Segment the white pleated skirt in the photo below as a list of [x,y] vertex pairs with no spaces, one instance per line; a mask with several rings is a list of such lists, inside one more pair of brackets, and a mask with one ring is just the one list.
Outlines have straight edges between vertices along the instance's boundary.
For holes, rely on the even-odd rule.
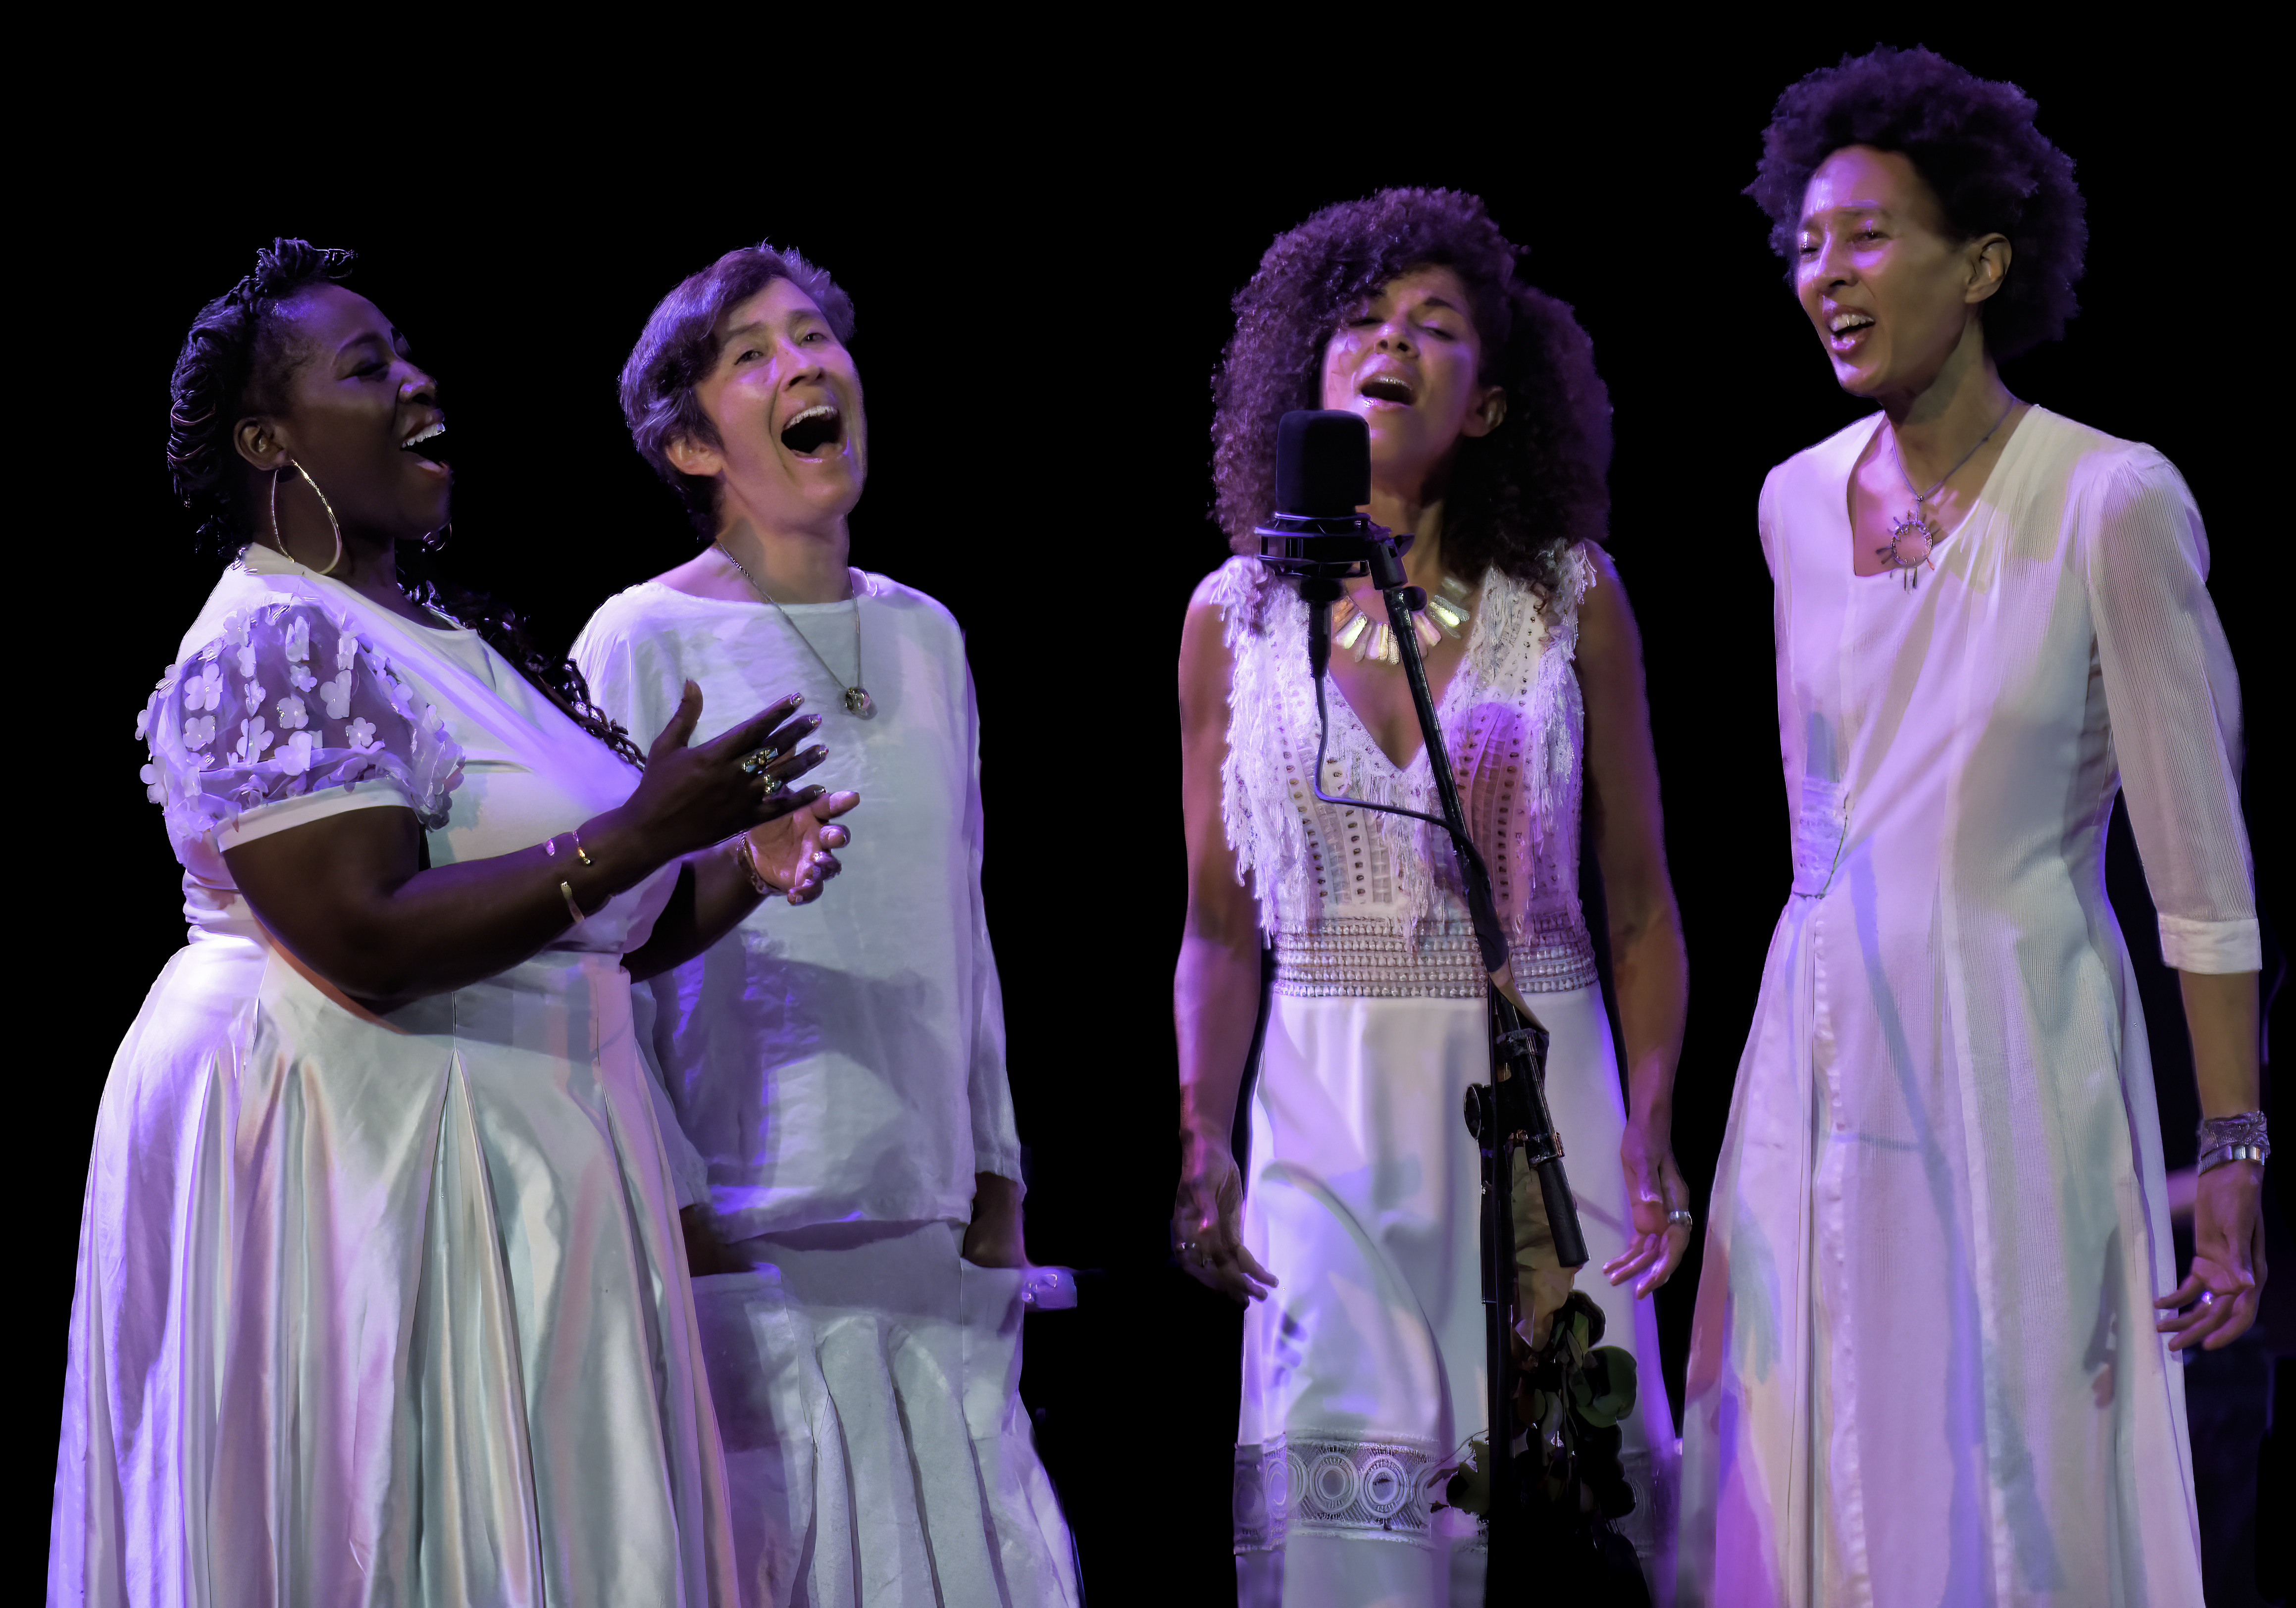
[[742,1608],[1077,1608],[1080,1599],[1070,1538],[1019,1396],[1023,1272],[976,1267],[958,1255],[963,1226],[931,1222],[837,1224],[741,1242],[755,1271],[703,1276],[693,1286],[725,1455]]
[[[1486,1428],[1486,1334],[1480,1273],[1479,1155],[1462,1118],[1465,1088],[1489,1079],[1486,1005],[1480,1000],[1275,996],[1251,1104],[1245,1238],[1282,1284],[1247,1313],[1234,1500],[1240,1601],[1254,1608],[1404,1608],[1482,1603],[1483,1555],[1472,1520],[1452,1510],[1430,1511],[1426,1481]],[[1640,1402],[1623,1429],[1623,1460],[1637,1505],[1618,1526],[1634,1544],[1654,1586],[1671,1582],[1677,1459],[1652,1305],[1602,1277],[1599,1265],[1624,1250],[1631,1226],[1619,1153],[1626,1118],[1602,993],[1592,987],[1528,999],[1551,1035],[1546,1087],[1591,1260],[1576,1281],[1605,1314],[1603,1341],[1635,1355]]]

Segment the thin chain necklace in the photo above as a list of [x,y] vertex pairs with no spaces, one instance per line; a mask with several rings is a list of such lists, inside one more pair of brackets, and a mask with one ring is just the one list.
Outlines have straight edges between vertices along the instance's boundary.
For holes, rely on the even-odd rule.
[[1944,535],[1925,517],[1923,506],[1995,434],[2018,403],[2013,397],[1988,429],[1926,492],[1915,488],[1901,455],[1894,426],[1890,430],[1891,454],[1908,492],[1915,497],[1914,510],[1903,519],[1893,521],[1890,543],[1874,550],[1876,557],[1884,559],[1902,571],[1906,590],[1917,587],[1919,567],[1935,568],[1931,554]]
[[874,702],[861,683],[863,664],[860,629],[859,594],[857,590],[853,597],[856,657],[856,674],[852,684],[846,684],[777,601],[771,596],[743,565],[721,542],[713,544],[740,572],[755,595],[772,606],[841,690],[843,708],[863,720],[873,718]]
[[[1390,625],[1375,620],[1356,604],[1351,597],[1344,596],[1331,605],[1332,641],[1341,650],[1352,650],[1355,661],[1400,662],[1400,653]],[[1423,647],[1432,649],[1446,636],[1456,639],[1472,616],[1464,602],[1472,590],[1456,577],[1446,575],[1436,591],[1428,593],[1425,609],[1414,616],[1414,629]]]

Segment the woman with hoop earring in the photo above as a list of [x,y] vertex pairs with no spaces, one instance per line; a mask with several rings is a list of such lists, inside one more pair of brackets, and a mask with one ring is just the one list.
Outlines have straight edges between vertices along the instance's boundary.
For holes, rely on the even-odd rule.
[[532,650],[509,614],[468,594],[402,588],[396,555],[447,525],[451,474],[429,455],[446,428],[435,386],[378,308],[339,284],[349,257],[283,239],[195,320],[174,373],[169,456],[176,490],[230,562],[137,720],[146,783],[181,864],[191,941],[167,964],[113,1061],[98,1118],[84,1210],[52,1523],[50,1603],[723,1603],[735,1598],[723,1473],[652,1087],[630,1026],[630,982],[697,954],[771,894],[807,903],[834,876],[853,795],[790,785],[824,756],[785,698],[709,744],[686,746],[702,704],[694,688],[645,756],[589,706],[578,675]]

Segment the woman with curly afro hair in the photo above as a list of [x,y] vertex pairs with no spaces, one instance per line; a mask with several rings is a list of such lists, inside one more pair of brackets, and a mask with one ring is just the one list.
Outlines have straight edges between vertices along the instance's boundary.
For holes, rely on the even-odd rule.
[[379,308],[342,283],[350,257],[283,239],[194,318],[172,381],[168,455],[176,489],[226,562],[136,721],[146,784],[176,854],[190,940],[165,966],[111,1063],[85,1198],[51,1529],[50,1604],[730,1604],[736,1596],[725,1481],[654,1093],[632,1029],[630,983],[694,956],[757,907],[762,874],[800,901],[820,892],[853,797],[783,784],[822,758],[785,699],[709,744],[687,744],[702,705],[695,688],[644,758],[589,707],[578,675],[534,652],[503,611],[466,593],[410,592],[398,562],[447,526],[452,487],[439,386]]
[[[2036,129],[2031,100],[1922,50],[1880,49],[1803,78],[1778,100],[1752,194],[1839,384],[1874,411],[1770,472],[1758,527],[1775,588],[1776,686],[1793,844],[1793,890],[1774,937],[1714,1187],[1687,1386],[1680,1600],[1719,1604],[2194,1604],[2202,1592],[2179,1354],[2227,1344],[2251,1325],[2262,1280],[2256,915],[2239,792],[2240,692],[2205,582],[2209,548],[2191,492],[2167,459],[2012,396],[1997,362],[2063,332],[2087,237],[2070,161]],[[2116,793],[2124,793],[2189,1023],[2204,1118],[2190,1276],[2177,1282],[2152,1071],[2128,954],[2105,898],[2101,860]]]
[[[1247,1306],[1234,1508],[1241,1601],[1303,1604],[1481,1603],[1474,1515],[1444,1505],[1449,1479],[1486,1430],[1477,1151],[1459,1116],[1466,1087],[1489,1079],[1486,983],[1447,847],[1431,828],[1313,796],[1319,720],[1306,663],[1307,604],[1239,556],[1199,586],[1185,622],[1179,673],[1190,900],[1176,979],[1185,1155],[1173,1230],[1187,1270]],[[1604,550],[1610,408],[1587,338],[1567,308],[1518,278],[1515,250],[1472,195],[1397,189],[1325,209],[1276,240],[1235,303],[1238,323],[1218,379],[1215,467],[1219,520],[1240,554],[1274,508],[1273,442],[1283,412],[1316,406],[1357,412],[1370,428],[1372,520],[1414,537],[1406,569],[1430,598],[1415,626],[1461,792],[1511,939],[1499,980],[1552,1032],[1547,1084],[1592,1253],[1605,1268],[1585,1317],[1640,1361],[1641,1400],[1587,1460],[1588,1485],[1635,1547],[1617,1567],[1663,1575],[1675,1459],[1650,1301],[1687,1244],[1686,1193],[1669,1149],[1670,1089],[1684,1024],[1686,967],[1665,855],[1636,629]],[[1361,580],[1334,611],[1326,792],[1432,811],[1432,782],[1408,691],[1375,594]],[[1518,1333],[1539,1345],[1571,1289],[1536,1199],[1518,1184]],[[1603,875],[1633,1103],[1628,1115],[1577,883],[1582,790],[1587,825]],[[1256,1068],[1251,1067],[1266,948],[1274,966]]]

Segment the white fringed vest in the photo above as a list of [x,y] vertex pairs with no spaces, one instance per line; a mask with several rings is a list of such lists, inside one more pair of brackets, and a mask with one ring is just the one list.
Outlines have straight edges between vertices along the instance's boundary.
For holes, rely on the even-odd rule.
[[[1233,662],[1227,755],[1222,771],[1225,832],[1275,950],[1277,992],[1299,997],[1480,997],[1485,984],[1448,841],[1435,826],[1317,800],[1311,791],[1318,726],[1306,652],[1307,608],[1291,590],[1270,587],[1256,562],[1239,557],[1218,572],[1210,596],[1223,610]],[[1564,591],[1550,600],[1494,568],[1486,574],[1462,662],[1437,709],[1470,828],[1490,871],[1498,913],[1510,935],[1514,980],[1525,992],[1571,991],[1596,980],[1577,883],[1584,705],[1574,669],[1580,603],[1595,573],[1582,543],[1566,554]],[[1399,771],[1381,751],[1333,683],[1327,686],[1329,728],[1322,780],[1324,792],[1439,814],[1424,749]]]

